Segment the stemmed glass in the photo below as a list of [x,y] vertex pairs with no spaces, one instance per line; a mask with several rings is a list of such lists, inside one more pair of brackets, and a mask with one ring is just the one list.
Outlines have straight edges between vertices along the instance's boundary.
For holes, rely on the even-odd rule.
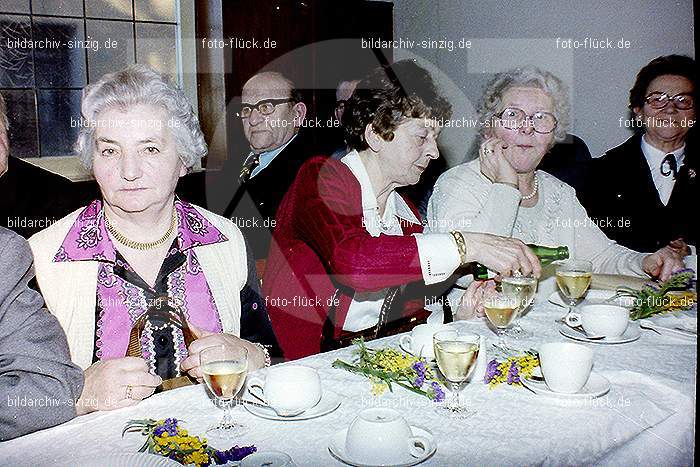
[[526,337],[530,334],[523,329],[519,322],[526,309],[532,304],[537,291],[538,281],[533,275],[524,276],[520,274],[516,274],[512,276],[503,277],[501,283],[501,288],[503,292],[516,296],[519,301],[519,312],[514,321],[513,325],[505,331],[507,336],[517,338],[522,337]]
[[519,298],[517,295],[503,291],[499,292],[495,292],[483,300],[485,313],[488,319],[495,328],[498,338],[498,342],[492,345],[498,350],[498,357],[507,357],[508,353],[512,349],[508,344],[506,340],[506,329],[511,325],[518,314],[523,302]]
[[569,300],[567,313],[556,322],[564,323],[567,317],[573,310],[580,298],[584,296],[591,284],[592,280],[592,262],[583,260],[568,260],[559,264],[556,269],[556,282],[562,294]]
[[466,419],[477,412],[460,403],[459,396],[459,389],[462,383],[467,380],[476,364],[480,350],[479,345],[480,336],[473,334],[467,334],[461,333],[456,330],[437,331],[433,336],[433,343],[435,356],[438,368],[451,387],[451,395],[449,401],[437,408],[438,412],[442,414],[447,412],[451,418]]
[[227,345],[215,345],[201,351],[200,358],[204,379],[209,389],[215,397],[219,407],[223,407],[224,415],[220,422],[207,430],[207,434],[212,438],[229,439],[243,435],[248,431],[246,427],[234,421],[231,415],[231,407],[236,404],[234,398],[245,382],[248,368],[248,350],[243,347],[231,347]]

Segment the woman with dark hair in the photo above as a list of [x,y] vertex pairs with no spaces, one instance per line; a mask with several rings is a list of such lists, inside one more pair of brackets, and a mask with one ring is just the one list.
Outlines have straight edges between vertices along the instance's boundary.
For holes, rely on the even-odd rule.
[[693,58],[677,55],[657,57],[640,70],[629,96],[635,134],[622,144],[609,150],[592,164],[589,182],[581,199],[591,217],[599,219],[601,227],[609,237],[621,244],[638,251],[655,251],[666,246],[682,254],[688,254],[687,244],[696,245],[697,233],[691,218],[697,196],[695,140],[694,136],[697,71]]
[[[425,234],[416,208],[395,191],[399,187],[415,184],[431,160],[438,157],[437,139],[440,129],[436,122],[450,117],[450,105],[438,92],[428,72],[411,61],[401,61],[389,67],[379,68],[359,83],[344,111],[343,125],[350,152],[340,160],[321,157],[311,159],[301,168],[294,183],[282,202],[277,215],[277,224],[263,282],[263,289],[274,328],[286,357],[293,359],[348,344],[356,336],[371,338],[414,325],[427,316],[426,311],[408,312],[403,300],[394,300],[400,287],[421,281],[428,284],[444,281],[461,265],[477,261],[502,274],[516,270],[540,275],[539,261],[521,241],[487,234],[466,233],[464,226],[455,226],[444,233]],[[476,283],[469,291],[475,304],[486,285]]]

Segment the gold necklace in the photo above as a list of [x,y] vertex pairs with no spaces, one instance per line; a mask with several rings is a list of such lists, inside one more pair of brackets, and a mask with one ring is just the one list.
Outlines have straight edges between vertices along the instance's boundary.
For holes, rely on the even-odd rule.
[[172,219],[169,227],[165,234],[160,238],[151,242],[139,242],[131,240],[116,230],[105,214],[105,222],[107,230],[112,236],[116,240],[120,243],[132,249],[141,250],[148,250],[156,248],[166,242],[171,236],[177,224],[177,217],[175,209],[173,209]]

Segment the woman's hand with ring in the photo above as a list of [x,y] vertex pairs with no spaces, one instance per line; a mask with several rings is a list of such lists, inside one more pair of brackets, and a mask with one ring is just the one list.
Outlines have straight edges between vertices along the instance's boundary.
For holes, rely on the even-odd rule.
[[97,410],[111,410],[134,405],[153,394],[157,386],[162,383],[162,379],[149,373],[149,369],[145,359],[134,357],[126,357],[116,359],[99,361],[87,368],[84,373],[84,385],[82,393],[76,404],[76,412],[80,415]]
[[519,270],[525,276],[532,274],[539,278],[541,274],[541,265],[537,256],[521,240],[482,233],[462,232],[464,238],[470,253],[468,261],[481,263],[488,268],[505,276]]
[[518,185],[518,180],[517,173],[505,156],[505,152],[509,146],[501,139],[493,137],[483,142],[480,147],[480,164],[481,172],[490,180],[494,183],[502,183],[512,185],[517,189]]
[[203,374],[201,366],[200,354],[204,349],[218,345],[225,345],[233,348],[238,347],[245,347],[248,351],[248,372],[264,367],[265,363],[265,354],[260,348],[238,337],[231,334],[221,333],[215,333],[202,329],[198,328],[191,323],[188,323],[196,338],[188,348],[189,355],[180,365],[182,371],[186,372],[193,378],[199,382],[203,382]]
[[663,281],[667,280],[671,275],[674,272],[685,267],[682,257],[678,251],[669,246],[667,246],[660,249],[655,253],[645,256],[642,262],[642,269],[653,278],[657,278]]

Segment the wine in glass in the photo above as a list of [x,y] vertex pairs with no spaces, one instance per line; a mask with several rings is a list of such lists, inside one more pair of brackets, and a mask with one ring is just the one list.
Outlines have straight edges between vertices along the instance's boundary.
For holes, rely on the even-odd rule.
[[514,275],[514,276],[503,277],[501,283],[501,290],[506,294],[511,295],[516,297],[519,303],[519,312],[513,324],[513,326],[506,330],[506,335],[517,338],[526,336],[530,334],[519,325],[520,318],[533,301],[537,291],[537,287],[538,283],[537,279],[533,276]]
[[504,291],[497,292],[488,297],[484,301],[484,308],[487,318],[496,329],[499,342],[492,344],[498,351],[499,357],[507,357],[508,353],[512,349],[508,344],[506,340],[506,330],[513,322],[517,316],[522,303],[517,296]]
[[459,389],[462,383],[467,380],[476,364],[479,352],[479,342],[480,336],[473,334],[465,334],[452,329],[435,333],[433,337],[434,352],[437,365],[444,378],[451,384],[451,396],[449,401],[437,409],[441,413],[448,412],[450,417],[463,419],[475,415],[475,411],[460,403],[459,396]]
[[240,347],[231,347],[227,345],[217,345],[203,349],[200,356],[204,379],[209,389],[215,397],[219,406],[223,407],[224,415],[218,425],[212,426],[206,433],[212,438],[229,439],[243,435],[247,432],[246,427],[234,421],[231,415],[231,407],[234,403],[234,398],[245,383],[248,367],[248,352],[246,348]]
[[592,262],[583,260],[568,260],[558,265],[556,271],[556,282],[561,292],[569,301],[568,305],[569,307],[566,315],[559,319],[558,322],[565,322],[566,317],[570,314],[580,298],[584,296],[591,284],[592,280]]

